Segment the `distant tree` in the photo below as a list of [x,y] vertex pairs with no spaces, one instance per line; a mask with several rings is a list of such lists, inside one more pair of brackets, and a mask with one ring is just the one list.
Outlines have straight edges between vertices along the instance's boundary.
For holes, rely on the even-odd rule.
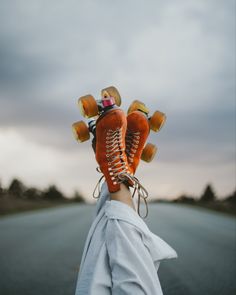
[[228,196],[226,199],[226,201],[232,203],[236,204],[236,190],[231,194],[233,195]]
[[37,189],[33,187],[26,189],[24,193],[24,197],[27,199],[34,200],[40,199],[41,197],[41,192]]
[[1,179],[0,182],[0,197],[3,197],[4,193],[4,190],[2,186]]
[[216,198],[215,194],[210,184],[208,184],[205,189],[200,199],[200,201],[201,201],[205,202],[214,201]]
[[174,200],[174,202],[185,203],[194,203],[195,201],[195,199],[189,196],[183,195],[181,195],[181,196]]
[[9,195],[11,195],[15,197],[20,197],[20,198],[22,197],[25,190],[25,187],[21,181],[17,179],[13,179],[9,186],[8,191],[7,191]]
[[82,203],[86,202],[85,201],[82,195],[77,191],[76,190],[73,196],[72,201]]
[[46,199],[54,201],[65,200],[65,197],[64,196],[58,189],[55,185],[51,185],[53,186],[49,186],[49,188],[45,191],[43,192],[42,197]]

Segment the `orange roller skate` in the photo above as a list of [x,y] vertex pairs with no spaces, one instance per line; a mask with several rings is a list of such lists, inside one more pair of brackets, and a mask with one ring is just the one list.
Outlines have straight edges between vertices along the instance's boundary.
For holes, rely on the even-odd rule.
[[[137,211],[139,215],[144,218],[148,215],[148,210],[146,201],[148,194],[145,188],[140,183],[138,179],[134,177],[132,167],[129,165],[126,153],[126,143],[127,119],[125,113],[120,109],[114,106],[110,109],[105,109],[103,114],[96,120],[96,159],[99,165],[99,167],[107,182],[109,192],[112,193],[116,192],[120,190],[120,184],[123,183],[130,187],[134,187],[133,197],[136,191],[138,194],[138,202]],[[146,215],[141,216],[140,211],[140,201],[142,197],[146,206]],[[147,123],[148,130],[149,132],[149,126]],[[99,180],[98,185],[101,184]]]
[[[111,86],[106,88],[101,91],[101,100],[97,100],[91,95],[83,96],[79,98],[78,103],[83,116],[90,119],[88,125],[82,121],[77,122],[72,125],[75,137],[80,142],[84,142],[90,138],[90,131],[94,136],[92,145],[96,155],[96,159],[99,165],[100,170],[104,175],[110,192],[117,192],[120,188],[120,183],[126,181],[129,185],[133,185],[133,182],[130,176],[131,174],[127,161],[127,157],[125,151],[125,137],[127,125],[126,116],[122,110],[116,107],[121,104],[121,98],[119,92],[115,87]],[[91,119],[93,116],[96,119]]]
[[145,144],[150,131],[149,123],[146,115],[143,113],[139,111],[134,111],[130,113],[129,113],[127,117],[127,122],[126,143],[126,152],[129,165],[132,172],[132,174],[134,174],[141,158],[141,157],[143,150]]
[[127,163],[127,159],[125,151],[125,137],[127,125],[125,113],[121,109],[115,108],[105,112],[96,122],[96,159],[99,165],[101,171],[104,175],[107,182],[108,188],[110,192],[115,192],[120,190],[120,183],[125,180],[130,180],[129,176],[131,173],[129,167]]
[[156,132],[160,130],[166,119],[166,115],[158,111],[157,111],[150,117],[148,117],[149,111],[145,104],[137,100],[135,100],[130,106],[128,110],[127,120],[128,128],[127,126],[126,143],[126,151],[129,164],[133,173],[135,172],[139,163],[140,159],[147,162],[151,162],[155,156],[157,151],[157,147],[153,144],[147,143],[145,147],[144,146],[151,129]]
[[[148,194],[146,190],[133,175],[135,171],[132,166],[130,166],[127,157],[127,150],[126,146],[127,136],[127,119],[125,113],[117,107],[121,104],[121,97],[115,87],[109,87],[101,90],[101,100],[97,101],[90,95],[83,96],[79,100],[79,105],[83,116],[90,118],[95,117],[89,120],[88,125],[81,121],[77,122],[72,125],[76,139],[80,142],[84,142],[90,138],[90,132],[94,135],[92,145],[95,152],[96,159],[99,165],[99,169],[103,174],[106,180],[109,192],[112,193],[119,191],[121,183],[134,188],[134,193],[138,192],[138,214],[142,217],[147,217],[147,210],[145,216],[141,216],[139,210],[140,198],[142,198],[147,206],[146,201]],[[129,117],[133,119],[128,121],[130,130],[134,134],[136,126],[133,122],[139,122],[139,132],[143,134],[139,139],[143,147],[147,136],[148,136],[150,128],[147,117],[138,111],[133,111]],[[98,197],[100,193],[100,183],[103,177],[101,177],[94,191],[94,198]],[[131,151],[133,152],[132,143],[131,141],[130,146]],[[137,157],[141,157],[140,151]],[[98,196],[95,194],[98,188]],[[129,157],[133,157],[129,153]]]

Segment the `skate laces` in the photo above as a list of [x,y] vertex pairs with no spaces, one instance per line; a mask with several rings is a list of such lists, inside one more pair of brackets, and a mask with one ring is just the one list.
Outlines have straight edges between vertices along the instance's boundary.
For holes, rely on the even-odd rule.
[[126,137],[126,151],[127,157],[129,162],[132,163],[133,161],[134,156],[137,151],[140,138],[140,133],[139,131],[135,132],[130,132],[132,131],[127,130]]
[[[119,178],[123,181],[130,180],[133,184],[133,186],[134,190],[132,194],[132,198],[134,198],[136,191],[138,195],[137,210],[138,215],[142,218],[146,218],[148,214],[148,206],[147,202],[148,194],[147,190],[145,188],[135,176],[125,173],[121,174],[120,173]],[[140,207],[141,203],[141,199],[143,200],[145,207],[145,214],[143,215],[142,216]]]
[[[125,172],[124,173],[120,173],[119,172],[118,177],[121,183],[128,180],[133,183],[133,186],[134,190],[132,194],[132,198],[134,198],[136,191],[138,195],[137,210],[138,215],[142,218],[146,218],[148,215],[148,205],[147,203],[148,193],[147,191],[137,178],[132,175],[129,174]],[[104,178],[105,178],[104,175],[102,175],[99,180],[94,190],[93,195],[94,198],[97,199],[99,198],[101,191],[101,183]],[[143,216],[141,213],[141,208],[140,210],[141,203],[141,199],[143,200],[145,207],[145,213]],[[97,170],[100,173],[102,173],[98,167]]]
[[[118,128],[114,130],[110,129],[107,131],[106,140],[106,156],[108,164],[108,172],[111,179],[114,185],[123,182],[119,179],[118,175],[121,173],[128,173],[128,167],[124,158],[125,145],[122,142],[122,128]],[[97,184],[94,189],[93,196],[96,200],[99,196],[101,191],[101,183],[104,177],[104,174],[99,180]],[[101,172],[100,168],[98,167],[96,171]]]
[[121,182],[118,176],[120,174],[125,173],[129,173],[128,171],[128,167],[126,163],[126,159],[124,159],[124,155],[125,147],[124,143],[122,143],[122,128],[116,128],[118,129],[114,130],[109,129],[107,133],[106,140],[106,156],[108,163],[108,171],[112,181],[114,185],[119,183]]
[[[104,178],[104,175],[102,175],[96,185],[93,192],[93,197],[94,199],[98,199],[100,195],[101,191],[101,183]],[[100,173],[102,173],[100,170],[99,168],[99,171],[97,167],[97,171]]]

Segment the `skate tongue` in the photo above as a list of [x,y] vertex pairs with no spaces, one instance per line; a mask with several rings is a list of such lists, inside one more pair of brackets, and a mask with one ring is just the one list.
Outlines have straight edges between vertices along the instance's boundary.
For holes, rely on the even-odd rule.
[[102,104],[104,108],[110,106],[114,105],[115,103],[115,99],[112,97],[111,97],[104,99],[103,97],[102,102]]

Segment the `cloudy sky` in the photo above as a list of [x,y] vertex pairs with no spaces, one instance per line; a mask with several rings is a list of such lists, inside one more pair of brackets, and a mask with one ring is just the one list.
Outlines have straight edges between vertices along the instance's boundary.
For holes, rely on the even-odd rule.
[[173,198],[183,193],[199,196],[207,183],[212,183],[218,196],[222,197],[232,192],[235,188],[235,75],[236,69],[235,50],[235,1],[203,0],[179,0],[174,1],[158,0],[122,0],[118,1],[100,0],[53,0],[49,1],[43,0],[1,0],[0,5],[0,167],[0,178],[3,185],[7,186],[13,177],[17,177],[27,184],[43,188],[53,183],[70,196],[76,188],[81,191],[90,201],[93,189],[100,175],[95,171],[96,163],[89,143],[78,144],[74,139],[71,130],[71,123],[82,119],[76,104],[78,97],[90,93],[99,98],[100,90],[107,86],[114,85],[119,89],[122,96],[122,106],[125,110],[134,99],[143,100],[152,111],[157,109],[167,113],[167,122],[159,134],[151,134],[149,141],[158,145],[158,156],[151,164],[141,163],[138,176],[152,197],[162,197]]

